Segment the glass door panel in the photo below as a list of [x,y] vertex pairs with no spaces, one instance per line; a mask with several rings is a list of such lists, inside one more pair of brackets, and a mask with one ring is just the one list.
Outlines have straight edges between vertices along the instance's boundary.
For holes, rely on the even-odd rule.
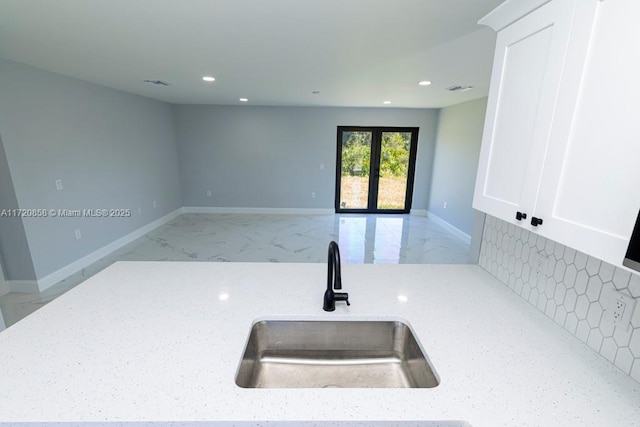
[[382,132],[381,136],[380,159],[378,182],[377,205],[377,209],[382,210],[390,209],[397,210],[404,210],[406,204],[407,188],[412,136],[411,132]]
[[338,142],[336,176],[336,212],[352,213],[408,213],[411,207],[418,132],[418,128],[342,127],[338,128]]
[[359,210],[368,209],[369,204],[370,168],[372,148],[372,137],[373,135],[371,131],[342,131],[341,151],[340,174],[340,201],[339,205],[341,209],[357,209]]

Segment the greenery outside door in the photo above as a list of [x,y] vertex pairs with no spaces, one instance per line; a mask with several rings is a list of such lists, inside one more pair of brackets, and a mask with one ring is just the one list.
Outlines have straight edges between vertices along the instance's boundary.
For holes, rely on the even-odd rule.
[[371,127],[338,126],[337,145],[336,197],[335,202],[336,213],[408,213],[411,207],[418,133],[418,128]]

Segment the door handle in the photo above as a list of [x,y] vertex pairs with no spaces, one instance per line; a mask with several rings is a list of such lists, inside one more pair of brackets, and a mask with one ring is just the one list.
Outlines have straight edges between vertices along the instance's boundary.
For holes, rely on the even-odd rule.
[[527,214],[518,211],[516,214],[516,219],[519,221],[527,218]]
[[532,217],[531,221],[531,225],[535,227],[536,227],[543,224],[543,220],[540,218]]

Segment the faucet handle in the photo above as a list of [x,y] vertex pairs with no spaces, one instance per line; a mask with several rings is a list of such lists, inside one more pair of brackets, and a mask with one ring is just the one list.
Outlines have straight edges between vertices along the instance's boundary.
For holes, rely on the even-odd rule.
[[348,293],[335,293],[334,299],[337,301],[345,301],[348,307],[349,305],[350,307],[349,297]]

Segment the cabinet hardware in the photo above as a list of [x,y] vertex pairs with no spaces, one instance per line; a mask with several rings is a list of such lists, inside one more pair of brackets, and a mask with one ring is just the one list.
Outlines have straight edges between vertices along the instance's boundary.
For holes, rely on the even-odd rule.
[[543,220],[540,218],[532,217],[531,221],[531,225],[535,227],[536,227],[543,224]]
[[527,214],[518,211],[516,214],[516,219],[519,221],[527,218]]

